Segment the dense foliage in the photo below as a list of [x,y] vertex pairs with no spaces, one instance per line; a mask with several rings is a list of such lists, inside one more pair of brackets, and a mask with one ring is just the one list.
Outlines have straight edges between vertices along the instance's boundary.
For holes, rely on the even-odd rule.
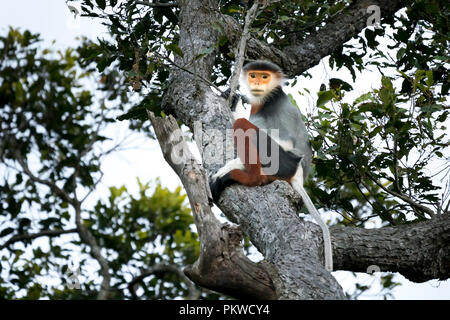
[[[85,199],[92,198],[102,176],[101,163],[104,157],[120,148],[121,144],[106,144],[114,138],[103,134],[109,126],[114,125],[116,116],[121,113],[129,100],[129,95],[118,72],[106,72],[100,77],[93,65],[92,56],[98,46],[86,40],[78,48],[56,53],[39,47],[39,36],[26,31],[22,33],[11,28],[6,35],[0,37],[0,104],[1,112],[0,152],[2,177],[0,183],[0,297],[5,298],[62,298],[89,299],[97,297],[99,284],[96,264],[90,255],[96,243],[100,245],[102,254],[107,261],[112,282],[111,297],[165,299],[191,295],[180,271],[185,264],[194,262],[199,250],[197,236],[192,230],[193,219],[180,188],[174,191],[163,188],[159,182],[142,184],[138,180],[140,192],[137,197],[130,194],[125,186],[118,188],[110,187],[108,199],[100,200],[93,206],[87,205]],[[82,236],[78,223],[87,228],[96,242]],[[138,278],[149,266],[159,265],[144,279]],[[204,297],[218,297],[214,293]],[[92,83],[98,84],[93,91]]]

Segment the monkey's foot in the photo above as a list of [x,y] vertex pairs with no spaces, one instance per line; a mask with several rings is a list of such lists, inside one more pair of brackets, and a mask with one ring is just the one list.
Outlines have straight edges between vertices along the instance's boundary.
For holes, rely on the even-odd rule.
[[219,199],[221,194],[225,188],[233,183],[233,181],[230,176],[229,172],[224,175],[220,177],[212,178],[210,182],[210,188],[213,199],[214,202],[217,203]]

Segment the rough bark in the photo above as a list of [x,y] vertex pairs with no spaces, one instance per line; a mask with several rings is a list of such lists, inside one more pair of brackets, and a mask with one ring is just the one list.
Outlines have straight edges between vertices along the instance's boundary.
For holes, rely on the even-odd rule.
[[[226,189],[218,204],[224,214],[239,227],[221,225],[214,217],[210,208],[207,173],[212,174],[225,163],[211,160],[224,152],[223,146],[231,143],[223,133],[232,126],[231,112],[227,107],[226,100],[217,95],[201,78],[210,79],[216,52],[196,58],[217,43],[219,34],[212,26],[212,21],[230,20],[221,16],[215,0],[180,0],[180,37],[179,46],[183,52],[183,57],[176,57],[176,65],[181,65],[191,72],[174,68],[171,73],[171,85],[163,101],[163,107],[166,113],[171,113],[194,131],[196,143],[202,155],[202,166],[191,161],[181,166],[172,166],[182,180],[190,200],[201,241],[201,256],[195,264],[186,268],[185,272],[196,284],[237,297],[294,299],[341,299],[345,297],[334,277],[323,268],[323,240],[318,225],[300,219],[297,214],[300,203],[299,197],[287,183],[278,181],[266,186],[251,188],[235,185]],[[332,235],[336,269],[355,271],[366,271],[369,265],[378,265],[382,270],[403,272],[415,279],[421,279],[418,274],[423,273],[424,277],[448,277],[448,227],[427,227],[437,222],[430,221],[423,224],[429,232],[435,232],[438,241],[428,240],[427,244],[428,256],[423,255],[413,235],[420,233],[422,239],[428,235],[407,226],[374,230],[342,228],[333,228]],[[291,75],[297,74],[311,67],[362,29],[363,25],[356,22],[348,27],[336,18],[327,31],[326,27],[321,31],[331,35],[324,40],[317,39],[320,49],[313,43],[313,37],[282,51],[254,39],[249,40],[249,50],[282,65],[292,67]],[[252,242],[265,257],[264,263],[256,265],[250,262],[242,253],[240,245],[241,230],[249,236]],[[176,124],[173,120],[158,120],[151,118],[167,160],[167,137]],[[385,5],[382,12],[395,13],[401,1],[371,1]],[[437,257],[438,272],[426,270]],[[403,261],[401,254],[409,254],[409,258]],[[351,23],[350,18],[341,17],[347,23]],[[319,33],[316,37],[326,36]]]
[[[303,222],[298,216],[300,198],[292,188],[285,182],[277,181],[267,186],[250,188],[241,186],[226,189],[220,200],[219,206],[233,222],[238,223],[249,236],[253,244],[257,247],[267,260],[274,265],[281,281],[278,285],[277,289],[281,294],[280,298],[287,299],[343,299],[344,295],[340,286],[331,274],[324,268],[323,239],[321,234],[311,234],[317,225]],[[293,198],[297,202],[292,202]]]
[[[434,279],[444,280],[449,278],[450,272],[450,214],[439,215],[428,221],[419,223],[402,225],[377,229],[367,229],[337,226],[332,227],[330,231],[332,238],[335,260],[335,269],[367,272],[368,266],[375,265],[382,271],[398,272],[410,280],[416,282],[422,282]],[[319,235],[320,230],[316,228]]]
[[[149,116],[166,160],[181,179],[189,199],[200,240],[200,256],[194,265],[187,267],[184,271],[187,276],[197,284],[238,298],[271,299],[276,298],[275,289],[269,276],[263,267],[252,262],[244,255],[241,243],[242,239],[242,233],[239,227],[221,223],[217,220],[212,212],[209,200],[211,196],[208,186],[206,172],[195,160],[183,138],[179,133],[180,129],[175,119],[171,116],[164,118],[156,117],[151,112]],[[182,155],[182,159],[176,157]]]

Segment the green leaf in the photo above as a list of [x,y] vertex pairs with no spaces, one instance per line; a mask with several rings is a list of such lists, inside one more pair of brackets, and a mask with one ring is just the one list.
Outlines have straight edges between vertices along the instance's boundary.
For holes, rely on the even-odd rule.
[[377,127],[369,133],[369,138],[371,139],[381,132],[383,128],[382,126],[379,126]]
[[431,87],[434,83],[433,72],[432,70],[427,70],[426,73],[426,82],[427,86]]
[[321,107],[325,105],[328,102],[333,99],[334,95],[332,91],[330,90],[326,91],[322,91],[318,93],[317,107]]
[[110,187],[111,198],[114,199],[115,199],[121,196],[121,195],[128,190],[125,188],[127,187],[123,186],[119,188],[119,189],[115,187]]
[[406,51],[406,49],[404,48],[400,48],[397,52],[396,56],[398,61],[399,60],[404,56],[404,55]]
[[345,6],[345,2],[340,2],[330,8],[329,10],[329,14],[332,15],[333,15],[342,10]]
[[23,87],[20,81],[16,81],[18,82],[14,82],[13,85],[15,93],[16,102],[20,104],[23,101],[24,97],[24,92]]
[[101,8],[100,9],[104,10],[106,6],[106,0],[96,0],[97,5]]
[[148,118],[147,109],[148,111],[147,107],[143,106],[135,106],[126,113],[121,115],[118,118],[117,116],[117,120],[121,121],[126,120],[134,119],[147,120]]
[[345,91],[352,91],[353,89],[353,87],[348,83],[338,78],[331,78],[330,80],[329,78],[329,83],[330,89],[335,89],[335,90],[339,89]]
[[5,228],[7,229],[3,229],[0,233],[0,238],[1,238],[5,236],[14,232],[16,230],[12,228]]
[[172,43],[173,44],[169,44],[165,46],[166,49],[172,52],[181,57],[183,57],[183,53],[181,49],[176,44]]
[[111,64],[114,60],[114,58],[107,57],[103,57],[99,62],[98,61],[97,68],[100,73],[104,71],[107,67],[111,65]]
[[368,28],[365,31],[365,35],[367,42],[368,46],[373,49],[374,48],[378,45],[378,43],[375,39],[376,35],[375,31],[372,30]]
[[360,103],[364,101],[370,100],[372,98],[372,94],[373,93],[369,92],[367,93],[366,93],[360,96],[356,99],[355,98],[354,105],[355,105]]
[[340,202],[342,206],[346,211],[353,212],[354,209],[352,204],[350,200],[346,199],[340,199]]
[[227,36],[226,35],[222,35],[221,37],[220,35],[219,42],[219,46],[221,47],[225,45],[229,40]]

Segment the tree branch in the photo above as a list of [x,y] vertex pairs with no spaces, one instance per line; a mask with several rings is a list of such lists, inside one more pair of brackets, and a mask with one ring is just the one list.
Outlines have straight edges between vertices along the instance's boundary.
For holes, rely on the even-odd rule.
[[288,299],[344,299],[345,297],[340,286],[334,277],[324,267],[323,234],[311,234],[310,229],[321,228],[316,224],[303,221],[297,216],[302,204],[301,196],[285,181],[276,181],[268,185],[257,187],[247,187],[240,185],[235,185],[224,190],[218,204],[219,207],[231,221],[241,226],[247,233],[251,241],[264,256],[266,260],[272,263],[282,278],[282,283],[275,283],[281,287],[276,290],[281,292],[279,298]]
[[249,38],[250,34],[249,33],[249,29],[251,25],[256,17],[258,10],[259,4],[259,0],[257,0],[249,10],[246,15],[245,20],[244,27],[242,32],[237,54],[237,57],[235,62],[234,71],[230,83],[230,94],[228,98],[228,104],[230,107],[232,102],[239,82],[239,76],[240,76],[244,61],[247,46],[247,42]]
[[[204,82],[210,86],[215,88],[215,89],[221,93],[223,93],[223,91],[216,85],[210,81],[199,75],[179,65],[170,59],[170,57],[165,57],[160,54],[157,52],[152,52],[152,54],[156,55],[161,59],[168,62],[168,64],[177,68],[190,74]],[[152,58],[150,57],[148,56],[148,58]]]
[[[281,50],[260,40],[253,38],[249,39],[247,52],[249,58],[256,59],[264,58],[272,61],[280,66],[285,72],[289,76],[293,77],[301,74],[305,71],[316,65],[325,57],[329,55],[340,46],[359,34],[367,25],[368,14],[366,8],[371,5],[375,5],[380,6],[381,18],[391,16],[408,3],[404,0],[356,0],[340,13],[335,16],[322,28],[317,31],[310,34],[303,40],[293,44]],[[237,28],[236,21],[235,25],[230,28],[228,34]],[[228,25],[230,25],[231,20],[227,18]]]
[[64,230],[46,230],[33,234],[26,234],[16,235],[7,240],[4,244],[0,246],[0,250],[1,250],[16,242],[18,242],[28,240],[32,240],[37,238],[46,236],[49,237],[55,237],[64,234],[73,233],[77,232],[77,231],[76,227],[72,229]]
[[[67,192],[57,186],[54,182],[40,178],[34,175],[29,168],[26,162],[23,158],[20,152],[20,149],[16,147],[13,151],[16,159],[22,168],[25,174],[34,182],[48,186],[54,193],[72,205],[75,210],[75,220],[77,228],[77,231],[82,241],[83,241],[91,248],[91,255],[100,263],[100,271],[103,277],[101,288],[97,298],[102,300],[107,298],[109,293],[111,276],[108,263],[101,255],[101,249],[91,231],[82,223],[81,216],[81,202],[77,199],[75,190],[74,193],[74,197],[70,197]],[[79,159],[81,162],[81,157],[87,153],[92,146],[96,139],[95,137],[86,148],[81,152]],[[77,168],[75,171],[74,178],[77,172]],[[100,122],[97,130],[98,131],[100,127]]]
[[70,197],[69,194],[62,189],[58,187],[55,183],[49,180],[42,179],[34,175],[29,168],[27,164],[20,153],[19,149],[15,149],[14,152],[16,159],[22,168],[25,174],[34,182],[48,186],[55,194],[59,196],[65,201],[73,205],[76,203],[76,200]]
[[[334,266],[336,270],[346,270],[356,272],[367,272],[368,266],[377,265],[381,271],[398,272],[410,280],[416,282],[422,282],[434,279],[446,280],[450,278],[450,214],[435,215],[431,220],[418,223],[401,225],[393,227],[385,227],[377,229],[368,229],[340,226],[334,226],[330,228],[333,246]],[[317,234],[321,232],[319,227],[315,227]]]
[[189,295],[185,298],[188,300],[197,300],[200,296],[200,291],[196,288],[194,284],[182,271],[178,266],[171,264],[159,264],[145,270],[138,276],[132,279],[129,284],[128,288],[133,298],[133,299],[137,299],[136,291],[135,288],[137,284],[147,277],[156,274],[164,273],[168,272],[173,273],[179,276],[188,287]]
[[109,294],[110,288],[111,275],[109,271],[109,265],[106,259],[102,256],[100,247],[98,244],[96,239],[90,230],[83,223],[81,217],[81,210],[80,203],[79,202],[74,206],[75,210],[75,219],[78,233],[82,241],[83,241],[90,247],[91,251],[90,253],[94,259],[96,259],[100,266],[100,272],[103,277],[100,290],[96,299],[103,300],[107,299]]
[[[446,280],[450,278],[450,213],[435,215],[429,220],[421,222],[371,229],[343,226],[331,226],[330,231],[332,240],[334,263],[334,270],[342,270],[356,272],[367,272],[368,267],[375,265],[379,267],[381,271],[390,272],[398,272],[410,280],[416,282],[422,282],[434,279]],[[295,211],[301,202],[300,198],[292,193],[285,182],[275,182],[265,187],[270,192],[276,193],[289,202],[284,212]],[[303,229],[309,230],[309,237],[315,242],[308,245],[321,248],[321,242],[322,232],[319,226],[311,222],[303,222]],[[243,212],[236,218],[241,219],[248,212]],[[237,199],[228,200],[226,195],[226,206],[232,201],[237,201]],[[301,226],[294,232],[301,232]],[[224,193],[229,193],[231,188],[228,188]],[[256,189],[257,193],[262,193],[263,191]],[[263,217],[263,221],[267,221],[267,217]],[[256,198],[257,202],[262,200]],[[288,229],[287,233],[292,233]]]
[[432,210],[418,203],[417,203],[408,197],[402,194],[393,191],[388,189],[382,184],[369,172],[365,172],[364,174],[368,177],[383,190],[388,193],[404,201],[413,207],[432,216],[435,214]]

